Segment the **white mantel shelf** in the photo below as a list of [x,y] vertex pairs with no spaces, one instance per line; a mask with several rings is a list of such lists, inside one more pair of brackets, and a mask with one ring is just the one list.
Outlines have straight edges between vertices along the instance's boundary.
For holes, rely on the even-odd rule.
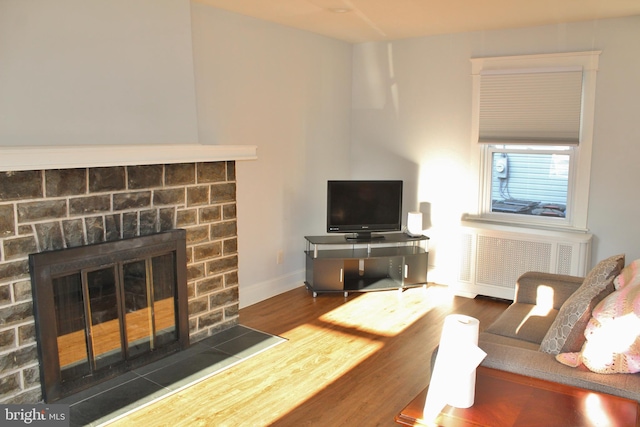
[[15,171],[76,168],[142,165],[224,161],[252,160],[257,159],[257,147],[252,145],[214,145],[192,144],[159,145],[107,145],[65,146],[22,146],[0,147],[0,171]]

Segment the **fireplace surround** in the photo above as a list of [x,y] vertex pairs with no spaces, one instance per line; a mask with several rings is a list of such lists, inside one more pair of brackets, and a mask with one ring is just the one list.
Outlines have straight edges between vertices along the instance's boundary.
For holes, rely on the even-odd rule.
[[[0,325],[0,403],[35,403],[43,400],[28,258],[29,254],[115,241],[161,233],[180,228],[186,232],[186,280],[189,343],[193,343],[237,324],[239,304],[238,289],[238,262],[235,160],[191,161],[181,156],[180,163],[148,164],[141,160],[138,164],[128,164],[138,159],[130,156],[120,165],[55,169],[49,164],[43,169],[0,170]],[[90,157],[95,151],[83,151],[87,165],[93,163]],[[148,158],[154,158],[154,148],[149,147]],[[101,164],[102,156],[94,162]]]

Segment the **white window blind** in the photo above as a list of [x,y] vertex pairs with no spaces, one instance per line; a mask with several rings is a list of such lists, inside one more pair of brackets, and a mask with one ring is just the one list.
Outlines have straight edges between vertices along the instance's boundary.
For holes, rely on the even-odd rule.
[[550,72],[483,72],[480,78],[479,143],[502,144],[516,144],[575,145],[579,144],[582,96],[582,70]]

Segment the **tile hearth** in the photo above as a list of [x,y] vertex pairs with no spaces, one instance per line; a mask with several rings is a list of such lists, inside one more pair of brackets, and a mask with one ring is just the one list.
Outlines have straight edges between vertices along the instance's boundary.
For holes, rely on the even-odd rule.
[[70,405],[71,426],[97,426],[114,420],[201,381],[287,340],[243,326],[237,325],[196,343],[186,350],[135,370],[64,399],[54,402]]

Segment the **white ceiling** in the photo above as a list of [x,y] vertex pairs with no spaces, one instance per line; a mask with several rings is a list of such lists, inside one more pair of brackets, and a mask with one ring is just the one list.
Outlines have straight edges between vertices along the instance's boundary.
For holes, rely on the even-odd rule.
[[640,0],[194,0],[201,3],[241,14],[324,35],[353,43],[388,40],[442,34],[546,25],[636,15],[640,15]]

